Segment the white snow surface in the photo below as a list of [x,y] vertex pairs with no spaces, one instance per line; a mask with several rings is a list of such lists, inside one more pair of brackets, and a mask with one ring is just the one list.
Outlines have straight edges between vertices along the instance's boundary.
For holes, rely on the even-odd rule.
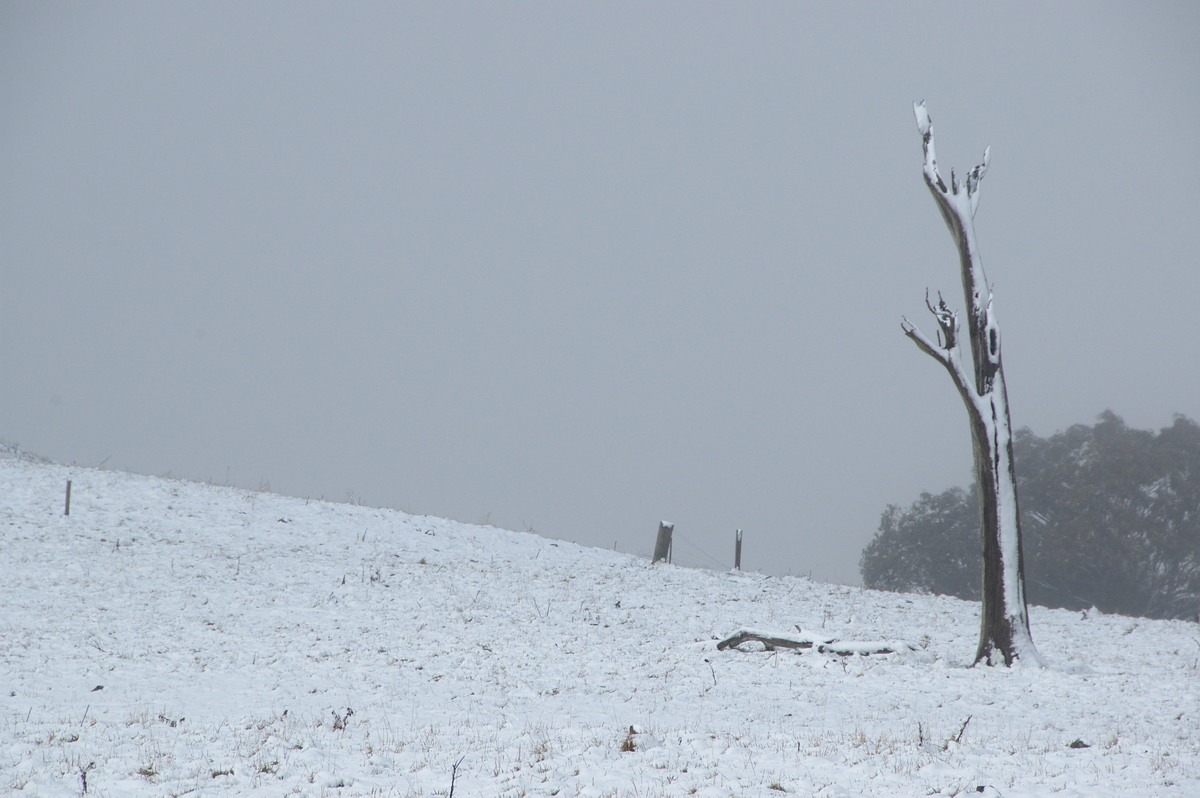
[[[1200,796],[1200,627],[1194,624],[1032,608],[1033,633],[1049,667],[973,668],[979,605],[941,597],[893,594],[759,574],[689,570],[522,533],[382,510],[33,461],[10,453],[0,456],[0,795],[135,796],[651,796],[1171,796]],[[717,641],[745,627],[795,635],[797,626],[820,638],[908,641],[916,650],[846,658],[812,651],[716,650]],[[65,480],[73,480],[71,514],[63,516]]]

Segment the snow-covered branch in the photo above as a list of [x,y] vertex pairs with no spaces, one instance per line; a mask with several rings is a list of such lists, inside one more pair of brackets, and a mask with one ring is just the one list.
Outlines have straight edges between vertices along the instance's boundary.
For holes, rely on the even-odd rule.
[[738,649],[743,644],[749,642],[758,642],[767,651],[773,651],[777,648],[783,648],[804,650],[813,649],[820,653],[828,653],[840,656],[883,654],[890,654],[900,651],[916,651],[916,647],[909,643],[901,641],[840,641],[835,638],[812,638],[797,627],[802,636],[798,638],[775,634],[769,634],[747,630],[742,630],[716,644],[718,650]]
[[902,317],[901,327],[906,336],[913,340],[919,349],[948,367],[948,355],[939,342],[936,343],[928,338],[924,333],[909,321],[906,317]]
[[985,149],[983,161],[969,172],[964,183],[960,184],[952,171],[949,185],[942,177],[937,164],[932,121],[923,102],[914,103],[914,112],[921,137],[924,157],[923,170],[925,181],[953,238],[960,257],[960,265],[971,345],[969,356],[975,372],[976,394],[982,396],[989,392],[1000,364],[998,332],[991,317],[992,293],[984,273],[975,238],[974,215],[978,205],[980,184],[990,164],[990,148]]
[[939,293],[937,306],[932,304],[927,289],[925,300],[927,308],[934,316],[939,326],[944,348],[948,350],[956,349],[959,338],[959,325],[957,313],[950,310],[941,294]]
[[914,103],[914,113],[923,142],[925,179],[930,188],[939,199],[939,205],[953,232],[958,233],[951,216],[961,217],[956,221],[960,224],[973,218],[978,205],[980,184],[987,171],[990,161],[990,147],[986,148],[981,163],[970,170],[964,184],[960,185],[952,169],[949,185],[941,176],[937,164],[932,121],[923,101]]
[[919,349],[939,362],[946,368],[964,400],[970,405],[974,405],[980,400],[973,381],[963,366],[960,345],[960,326],[957,313],[949,309],[943,297],[939,295],[937,305],[932,303],[927,294],[926,305],[937,321],[939,328],[938,341],[932,340],[906,318],[902,317],[902,329],[906,336],[913,340]]

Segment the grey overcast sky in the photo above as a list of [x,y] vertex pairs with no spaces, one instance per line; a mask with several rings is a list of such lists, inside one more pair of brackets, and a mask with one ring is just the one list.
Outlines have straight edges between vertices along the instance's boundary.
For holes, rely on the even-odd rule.
[[1003,331],[1013,422],[1045,436],[1110,408],[1136,427],[1161,428],[1178,412],[1200,419],[1200,3],[905,3],[328,3],[294,2],[72,3],[0,2],[0,437],[56,461],[208,480],[305,496],[357,500],[634,552],[649,552],[660,519],[676,522],[678,563],[731,564],[734,528],[745,528],[745,567],[855,583],[858,558],[885,506],[970,481],[966,415],[946,374],[901,334],[902,314],[933,332],[922,301],[927,287],[962,305],[954,248],[924,184],[912,101],[927,99],[943,169],[968,169],[993,147],[976,224]]

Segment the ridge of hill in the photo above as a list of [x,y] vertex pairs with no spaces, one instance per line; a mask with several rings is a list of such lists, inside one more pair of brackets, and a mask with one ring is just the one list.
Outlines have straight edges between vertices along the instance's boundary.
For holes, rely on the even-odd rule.
[[[1196,624],[1031,608],[1032,630],[1049,668],[969,668],[979,621],[977,604],[942,597],[883,593],[792,578],[652,566],[644,559],[521,533],[384,510],[42,462],[4,450],[0,464],[0,792],[34,796],[588,796],[991,796],[1200,795],[1200,629]],[[808,651],[717,650],[717,641],[741,629],[790,630],[860,640],[905,640],[915,648],[886,655],[845,657]],[[65,480],[73,480],[71,514],[62,515]]]

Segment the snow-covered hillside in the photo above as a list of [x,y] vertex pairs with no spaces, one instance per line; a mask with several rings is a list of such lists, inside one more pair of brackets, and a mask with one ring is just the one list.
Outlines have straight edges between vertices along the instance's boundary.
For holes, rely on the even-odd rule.
[[[794,578],[688,570],[530,535],[381,510],[36,462],[9,454],[0,465],[0,793],[33,796],[284,796],[459,796],[951,796],[1200,796],[1200,626],[1032,608],[1033,633],[1049,668],[968,668],[977,638],[977,605],[944,598],[877,593]],[[812,634],[855,640],[906,640],[916,650],[868,657],[782,651],[717,651],[716,641],[746,627],[786,633],[798,625]],[[66,480],[73,480],[71,515],[62,515]]]

